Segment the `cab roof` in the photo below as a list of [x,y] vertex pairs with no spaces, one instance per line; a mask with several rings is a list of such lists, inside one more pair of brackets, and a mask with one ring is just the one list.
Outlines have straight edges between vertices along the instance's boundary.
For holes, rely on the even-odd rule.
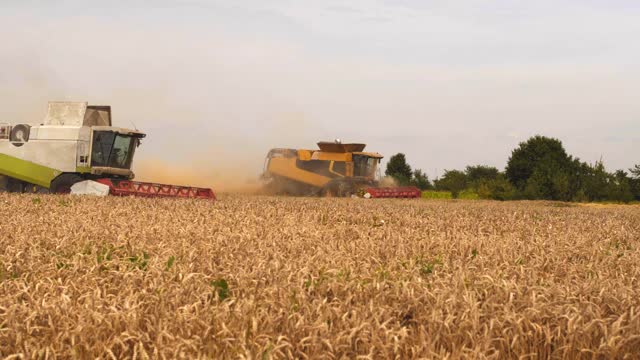
[[141,132],[137,130],[108,126],[94,126],[91,128],[95,131],[100,131],[115,132],[120,134],[133,136],[136,137],[142,138],[146,137],[146,134]]
[[324,152],[341,153],[346,153],[359,152],[363,151],[367,144],[357,143],[351,143],[345,144],[337,142],[326,142],[322,141],[317,143],[320,150]]
[[367,144],[359,143],[345,143],[345,144],[338,142],[328,142],[322,141],[317,143],[320,150],[320,152],[333,153],[353,153],[351,154],[366,156],[380,159],[384,157],[380,154],[375,152],[363,152]]
[[83,126],[112,126],[111,115],[111,106],[90,105],[86,102],[51,101],[48,104],[47,114],[45,119],[43,125]]

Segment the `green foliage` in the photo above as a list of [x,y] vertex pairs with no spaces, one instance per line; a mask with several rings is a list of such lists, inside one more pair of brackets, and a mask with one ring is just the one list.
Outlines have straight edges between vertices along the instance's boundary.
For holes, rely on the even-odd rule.
[[633,194],[634,200],[639,201],[640,201],[640,179],[631,179],[630,182],[630,186],[632,194]]
[[634,200],[634,195],[632,185],[632,179],[629,178],[627,173],[622,170],[617,170],[612,176],[609,188],[609,192],[608,197],[610,200],[627,203]]
[[568,171],[560,164],[552,160],[545,160],[537,164],[531,176],[527,180],[523,192],[524,197],[528,199],[535,199],[570,201],[572,197],[570,190],[570,177]]
[[[515,199],[516,195],[516,191],[514,187],[506,178],[503,174],[499,174],[499,176],[494,180],[489,181],[485,183],[488,196],[489,199],[498,200],[502,201]],[[480,196],[483,197],[483,193],[479,192]]]
[[225,279],[221,278],[214,281],[211,281],[210,285],[215,289],[213,290],[217,293],[219,301],[223,301],[226,299],[230,296],[230,292],[229,288],[228,283]]
[[391,275],[390,271],[386,269],[382,266],[381,266],[376,270],[376,274],[379,280],[383,281],[389,279]]
[[170,270],[173,265],[175,261],[175,256],[170,256],[165,267],[165,271],[166,271]]
[[423,191],[421,195],[421,198],[426,199],[452,199],[452,195],[451,192],[447,191],[438,191],[431,190],[427,191]]
[[629,169],[629,170],[631,174],[630,185],[630,189],[634,197],[634,199],[640,201],[640,163],[633,168]]
[[309,289],[313,284],[314,283],[312,279],[310,278],[304,281],[303,286],[306,288],[304,289]]
[[274,347],[274,345],[273,344],[269,342],[268,346],[266,348],[262,353],[261,358],[263,360],[267,360],[272,358],[271,353]]
[[603,163],[599,160],[595,165],[591,166],[587,164],[581,164],[579,175],[581,180],[580,192],[576,196],[576,200],[589,201],[603,201],[607,199],[609,176],[604,167]]
[[142,255],[138,255],[138,254],[131,256],[128,258],[129,262],[136,268],[142,270],[147,270],[148,264],[149,256],[147,252],[143,252]]
[[[537,135],[519,144],[519,147],[513,150],[508,162],[506,170],[506,175],[509,180],[519,191],[538,196],[542,196],[553,199],[556,194],[564,194],[563,186],[566,184],[565,174],[553,175],[554,171],[570,169],[571,157],[567,154],[560,140]],[[530,182],[531,177],[536,177]]]
[[294,289],[293,288],[289,296],[289,300],[291,304],[290,309],[294,312],[295,312],[299,311],[300,307],[300,303],[298,299],[298,294],[296,290]]
[[426,275],[433,273],[434,265],[435,264],[429,263],[423,263],[422,265],[421,263],[419,270],[421,274]]
[[57,262],[56,265],[56,269],[60,270],[67,269],[71,266],[70,265],[64,262]]
[[459,194],[463,190],[467,187],[467,178],[465,173],[461,171],[457,170],[445,170],[443,177],[435,181],[436,189],[439,190],[446,190],[452,193],[453,198],[458,198]]
[[32,201],[32,203],[36,205],[41,203],[41,199],[39,198],[33,198]]
[[436,267],[437,266],[441,266],[443,263],[441,258],[437,257],[429,261],[421,257],[420,257],[416,259],[416,264],[421,275],[429,275],[433,273]]
[[[439,191],[429,190],[422,192],[421,198],[426,199],[453,199],[453,194],[449,191]],[[473,200],[477,200],[481,198],[478,193],[471,189],[461,191],[458,195],[458,199]]]
[[410,184],[417,187],[421,190],[425,190],[432,189],[433,187],[429,180],[427,175],[420,169],[416,169],[415,171],[414,169],[412,180],[411,178]]
[[390,158],[386,168],[385,174],[395,179],[399,184],[404,185],[409,184],[412,178],[413,173],[411,168],[407,162],[404,153],[399,153],[394,155]]
[[112,260],[113,253],[115,249],[112,244],[108,247],[101,247],[98,251],[96,256],[97,258],[96,259],[98,264],[102,264],[104,261],[108,261]]
[[500,173],[497,168],[484,165],[478,165],[474,166],[466,166],[465,173],[467,177],[467,181],[471,184],[484,180],[494,180],[498,177]]
[[483,199],[490,199],[503,200],[512,199],[514,196],[514,190],[510,183],[506,180],[504,175],[497,168],[484,165],[478,165],[474,166],[466,166],[465,173],[467,177],[468,188],[473,190],[477,197]]
[[480,199],[480,198],[479,194],[475,191],[471,189],[467,189],[462,191],[458,194],[458,199],[471,200],[476,200]]
[[16,270],[10,271],[3,265],[0,262],[0,282],[2,282],[9,279],[14,280],[19,278],[21,274]]
[[[559,140],[540,136],[536,136],[520,144],[518,148],[513,151],[506,169],[506,176],[515,188],[515,197],[530,199],[537,199],[567,201],[606,201],[627,202],[640,198],[640,185],[625,172],[620,170],[614,173],[607,172],[602,161],[590,165],[568,155]],[[640,165],[630,170],[632,175],[640,174]],[[479,193],[484,195],[484,188]]]
[[407,163],[405,155],[402,152],[392,156],[387,164],[385,172],[386,175],[393,178],[398,185],[405,186],[409,185],[418,187],[421,190],[433,189],[433,187],[426,174],[420,169],[412,170],[411,166]]
[[508,200],[519,199],[592,202],[606,201],[623,202],[640,201],[640,164],[636,165],[627,172],[621,170],[611,173],[607,172],[602,161],[590,165],[570,156],[564,148],[560,140],[543,136],[537,135],[521,143],[512,152],[504,173],[500,172],[497,168],[485,165],[467,166],[464,171],[456,170],[446,170],[443,176],[431,184],[427,176],[419,168],[412,172],[403,153],[394,155],[387,166],[386,174],[395,178],[399,184],[416,186],[423,190],[437,190],[422,192],[422,199],[446,199],[450,198]]
[[576,189],[571,200],[576,201],[602,201],[629,202],[640,198],[638,186],[638,181],[630,177],[625,171],[619,170],[614,173],[608,173],[600,160],[593,165],[582,163],[577,167],[578,171],[574,175],[575,179]]

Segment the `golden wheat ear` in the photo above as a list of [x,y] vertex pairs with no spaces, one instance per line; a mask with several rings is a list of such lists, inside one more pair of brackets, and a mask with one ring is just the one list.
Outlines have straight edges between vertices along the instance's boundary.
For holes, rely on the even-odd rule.
[[475,200],[421,199],[412,200],[255,196],[226,194],[216,202],[185,200],[0,193],[0,354],[6,358],[215,359],[241,358],[264,359],[301,358],[326,359],[508,358],[636,358],[639,347],[640,208],[636,206],[572,206],[551,202],[498,202]]

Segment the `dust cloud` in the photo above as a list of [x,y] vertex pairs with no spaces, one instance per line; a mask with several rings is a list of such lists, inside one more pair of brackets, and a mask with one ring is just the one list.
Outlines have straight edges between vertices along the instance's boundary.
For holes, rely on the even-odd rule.
[[264,169],[266,155],[270,149],[279,147],[290,148],[315,148],[318,135],[303,113],[292,111],[269,116],[264,120],[270,124],[268,128],[249,134],[240,130],[228,129],[203,129],[196,134],[191,134],[187,140],[176,137],[167,139],[163,131],[158,131],[157,138],[153,137],[153,131],[149,132],[142,145],[137,151],[133,169],[136,175],[136,180],[190,186],[210,187],[219,192],[256,194],[263,190],[263,184],[260,178]]
[[236,168],[207,166],[206,164],[201,163],[189,165],[179,165],[159,159],[144,159],[135,166],[136,180],[150,182],[188,186],[206,187],[211,188],[217,192],[240,193],[255,194],[260,190],[261,186],[259,179],[259,174],[252,173],[249,169],[242,170]]
[[398,185],[397,181],[393,178],[388,176],[386,176],[381,179],[380,178],[379,185],[381,187],[397,187]]

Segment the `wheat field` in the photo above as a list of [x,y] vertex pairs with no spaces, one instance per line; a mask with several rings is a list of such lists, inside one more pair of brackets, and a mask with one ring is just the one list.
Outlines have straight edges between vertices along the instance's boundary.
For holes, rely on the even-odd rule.
[[0,194],[0,356],[8,358],[243,358],[250,359],[309,358],[320,359],[363,358],[638,358],[640,354],[640,302],[639,277],[640,207],[627,206],[596,208],[541,202],[511,202],[286,198],[227,195],[215,203],[204,201]]

